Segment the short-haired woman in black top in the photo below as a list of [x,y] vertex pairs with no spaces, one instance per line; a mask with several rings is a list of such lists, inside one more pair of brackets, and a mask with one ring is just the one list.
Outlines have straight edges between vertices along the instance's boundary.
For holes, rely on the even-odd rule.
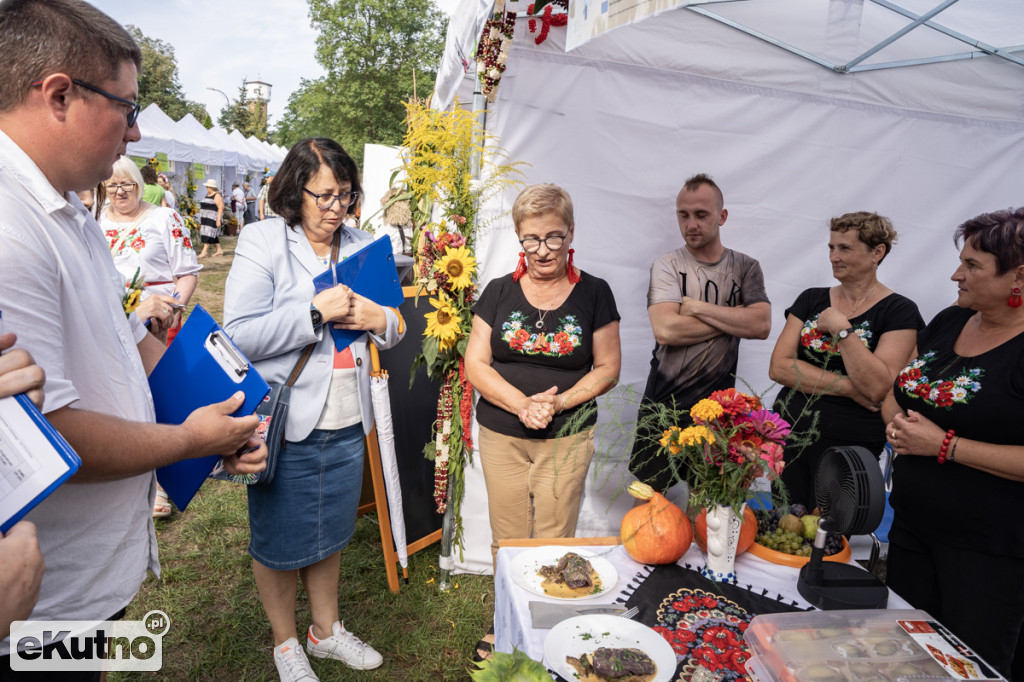
[[555,437],[573,412],[613,387],[620,371],[619,316],[607,282],[572,266],[574,223],[571,199],[564,189],[550,183],[527,187],[514,202],[512,216],[523,251],[516,272],[491,280],[473,309],[473,324],[466,355],[466,375],[481,396],[477,406],[480,454],[487,486],[493,557],[501,539],[523,537],[561,537],[574,536],[583,486],[593,453],[592,433],[597,413],[591,414],[578,435]]
[[814,509],[813,480],[823,453],[833,446],[860,445],[879,456],[885,444],[884,423],[878,411],[897,373],[911,355],[917,330],[924,324],[915,302],[889,289],[877,276],[878,267],[895,244],[896,232],[891,222],[879,214],[861,211],[830,219],[829,258],[838,286],[810,288],[801,293],[786,313],[786,323],[772,354],[769,372],[772,379],[784,385],[773,407],[792,423],[796,432],[808,431],[814,414],[818,413],[818,438],[801,449],[787,448],[782,479],[791,501]]
[[952,277],[958,288],[956,304],[940,312],[918,336],[917,357],[900,373],[883,408],[889,442],[897,452],[891,501],[895,512],[886,577],[890,587],[917,608],[927,610],[1009,679],[1024,679],[1024,647],[1021,642],[1024,619],[1024,523],[1019,516],[1024,497],[1024,434],[1019,423],[1024,413],[1024,309],[1020,293],[1024,283],[1024,207],[979,215],[956,228],[955,241],[962,246],[959,265]]

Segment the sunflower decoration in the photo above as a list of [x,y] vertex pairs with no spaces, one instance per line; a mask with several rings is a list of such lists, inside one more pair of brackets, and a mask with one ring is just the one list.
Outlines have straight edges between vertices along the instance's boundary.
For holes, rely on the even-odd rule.
[[473,278],[476,268],[476,260],[466,246],[461,246],[457,248],[447,248],[442,257],[435,266],[437,270],[447,276],[449,287],[454,290],[463,290],[473,285]]
[[122,298],[122,305],[125,315],[128,316],[137,308],[141,301],[141,294],[144,287],[145,278],[141,276],[141,268],[137,268],[136,272],[130,283],[126,284],[126,291]]
[[426,336],[433,337],[438,340],[440,353],[453,347],[461,334],[461,325],[462,319],[455,305],[444,293],[440,292],[438,297],[428,300],[435,310],[424,315],[427,321]]

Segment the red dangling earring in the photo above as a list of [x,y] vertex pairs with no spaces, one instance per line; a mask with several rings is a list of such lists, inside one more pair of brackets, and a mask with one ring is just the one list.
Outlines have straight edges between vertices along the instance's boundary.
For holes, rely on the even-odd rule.
[[1021,307],[1022,303],[1021,289],[1018,287],[1014,287],[1012,290],[1010,295],[1007,300],[1007,305],[1012,308],[1017,308]]
[[580,281],[580,276],[574,267],[573,260],[574,249],[570,248],[568,252],[567,267],[567,277],[569,282],[574,284]]
[[527,273],[527,265],[524,252],[519,252],[519,260],[516,268],[512,275],[513,281],[518,281]]

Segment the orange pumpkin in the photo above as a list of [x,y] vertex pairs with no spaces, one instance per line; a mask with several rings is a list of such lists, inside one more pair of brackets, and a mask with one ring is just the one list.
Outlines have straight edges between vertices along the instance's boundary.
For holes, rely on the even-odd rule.
[[[749,506],[744,508],[744,520],[737,546],[737,556],[745,551],[754,543],[758,530],[758,523],[755,515]],[[696,540],[702,550],[706,552],[707,525],[706,521],[707,509],[703,508],[694,521]]]
[[646,564],[673,564],[688,550],[693,538],[692,524],[681,509],[649,486],[635,480],[629,487],[628,492],[634,497],[648,502],[632,509],[624,516],[620,531],[621,541],[628,554],[636,561]]

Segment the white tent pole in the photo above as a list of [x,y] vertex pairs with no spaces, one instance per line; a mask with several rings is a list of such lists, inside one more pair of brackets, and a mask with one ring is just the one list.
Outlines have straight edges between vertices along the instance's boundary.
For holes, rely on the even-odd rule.
[[838,71],[838,66],[811,53],[805,51],[745,25],[697,6],[686,6],[685,9],[726,25],[790,52],[831,70]]
[[[932,64],[946,62],[961,61],[991,56],[990,52],[982,50],[940,56],[881,63],[851,67],[847,73],[853,73],[926,64]],[[1011,51],[1017,51],[1024,50],[1024,45],[1002,48]],[[1010,60],[1024,65],[1024,61],[1014,58]]]
[[930,11],[920,16],[886,39],[880,42],[840,68],[843,73],[897,40],[919,26],[925,23],[935,16],[954,4],[960,0],[946,0]]
[[473,179],[479,180],[481,173],[481,153],[478,149],[483,146],[486,129],[486,117],[487,99],[483,96],[481,81],[479,75],[479,71],[476,71],[474,84],[473,105],[473,109],[477,114],[477,121],[479,125],[479,129],[477,144],[478,150],[473,153],[471,160],[471,172]]
[[[1023,46],[1016,46],[1001,48],[996,48],[937,23],[930,21],[925,21],[923,25],[951,37],[978,48],[986,54],[1003,58],[1024,66],[1024,60],[1009,53],[1021,50]],[[919,19],[917,15],[905,8],[885,0],[870,0],[876,4],[910,19]],[[967,54],[976,54],[972,52]]]

